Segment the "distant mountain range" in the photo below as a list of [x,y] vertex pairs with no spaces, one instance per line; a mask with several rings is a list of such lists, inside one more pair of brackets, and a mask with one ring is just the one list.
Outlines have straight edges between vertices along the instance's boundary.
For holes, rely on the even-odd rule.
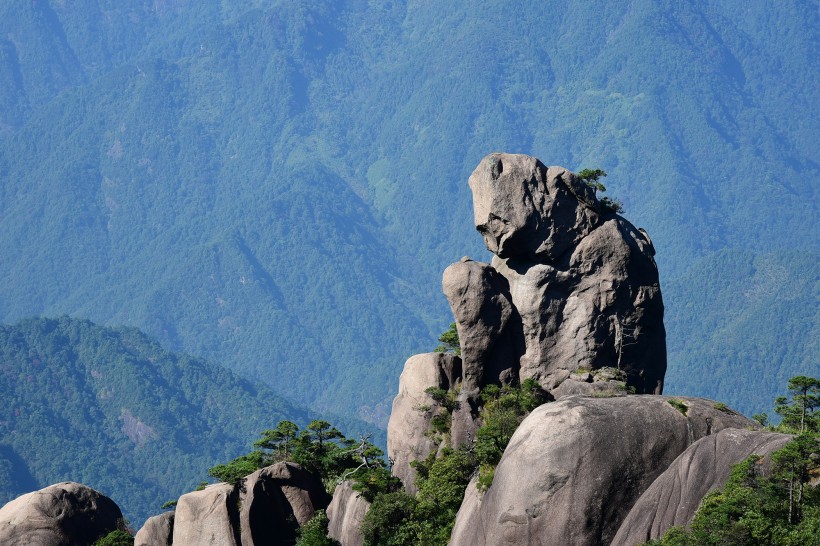
[[442,269],[463,255],[489,259],[472,227],[471,199],[465,181],[482,156],[493,151],[524,152],[569,169],[603,168],[611,195],[623,201],[628,219],[647,230],[658,252],[670,353],[666,392],[713,397],[747,413],[766,409],[787,377],[816,370],[820,329],[818,317],[818,78],[819,11],[808,0],[767,4],[740,0],[712,3],[642,0],[611,2],[458,3],[301,1],[208,3],[79,0],[74,2],[12,0],[0,6],[0,274],[0,320],[10,323],[32,315],[85,317],[103,324],[138,326],[166,347],[213,359],[309,408],[357,416],[383,425],[404,358],[432,347],[451,319],[439,286]]
[[[147,517],[158,512],[162,504],[208,480],[208,469],[247,451],[261,431],[273,428],[280,419],[291,419],[304,426],[310,416],[266,388],[255,385],[214,364],[195,358],[165,351],[154,341],[134,328],[104,328],[85,321],[64,317],[57,319],[30,319],[13,326],[0,326],[0,506],[19,495],[59,481],[80,481],[98,489],[120,502],[133,524],[139,525]],[[359,424],[336,420],[335,424],[349,433],[363,430]]]

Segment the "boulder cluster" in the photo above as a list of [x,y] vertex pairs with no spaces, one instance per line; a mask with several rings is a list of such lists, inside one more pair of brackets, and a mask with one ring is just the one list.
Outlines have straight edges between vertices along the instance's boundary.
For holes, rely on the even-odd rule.
[[[416,493],[414,463],[448,447],[470,446],[481,423],[482,390],[491,385],[506,386],[533,380],[551,401],[531,411],[512,435],[487,490],[478,490],[475,477],[467,487],[450,539],[451,546],[514,545],[634,545],[659,537],[672,526],[689,524],[704,495],[726,483],[731,467],[754,453],[766,457],[789,441],[788,435],[760,431],[757,424],[719,403],[697,398],[662,396],[666,357],[663,305],[651,239],[600,200],[584,179],[561,167],[547,167],[531,156],[492,154],[483,159],[468,181],[474,197],[475,225],[493,256],[490,264],[465,258],[444,270],[442,287],[454,315],[461,353],[416,354],[405,363],[388,426],[388,452],[393,472],[410,494]],[[180,497],[175,510],[149,519],[134,538],[137,546],[292,544],[297,530],[320,509],[327,509],[329,536],[345,546],[362,546],[361,526],[371,505],[345,481],[329,496],[318,479],[296,464],[281,462],[253,473],[237,485],[215,484]],[[20,497],[0,509],[0,544],[33,543],[44,545],[89,544],[117,526],[122,514],[111,500],[80,484],[63,483]],[[445,414],[452,420],[446,440],[433,433],[433,421],[445,413],[441,393],[453,396]]]

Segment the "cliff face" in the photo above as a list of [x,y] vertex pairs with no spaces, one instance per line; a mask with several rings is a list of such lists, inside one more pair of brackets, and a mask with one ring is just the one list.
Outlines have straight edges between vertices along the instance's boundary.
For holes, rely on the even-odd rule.
[[[756,423],[707,399],[661,397],[666,366],[664,310],[652,242],[647,235],[602,203],[585,181],[566,169],[546,166],[531,156],[493,153],[482,160],[469,179],[474,201],[474,224],[494,258],[488,265],[466,257],[444,270],[442,288],[452,310],[460,340],[461,356],[432,354],[411,356],[404,367],[388,428],[388,454],[394,462],[393,472],[413,494],[415,475],[410,463],[444,447],[433,442],[431,419],[444,409],[426,389],[443,389],[458,393],[448,436],[443,439],[453,447],[471,445],[481,424],[481,390],[488,385],[514,385],[533,378],[554,401],[532,411],[512,436],[487,491],[478,490],[476,478],[468,485],[449,543],[454,546],[487,544],[582,545],[609,544],[617,535],[619,544],[637,544],[637,537],[657,536],[672,525],[689,522],[699,501],[710,489],[726,481],[731,466],[750,453],[782,442],[756,430]],[[680,470],[688,461],[715,467],[705,482],[696,484],[697,476],[681,477]],[[723,457],[709,457],[710,447],[732,445]],[[739,446],[732,443],[730,431],[745,435]],[[681,494],[663,497],[666,484]],[[658,507],[659,494],[667,504]]]
[[665,332],[663,324],[663,305],[652,243],[646,234],[605,206],[585,182],[565,168],[544,166],[538,159],[526,155],[492,154],[483,159],[468,180],[473,196],[475,227],[494,256],[491,265],[465,258],[444,270],[442,288],[454,315],[461,346],[460,373],[450,374],[443,383],[433,371],[435,363],[421,364],[418,356],[407,362],[388,427],[388,455],[396,461],[395,471],[412,493],[414,486],[409,461],[422,458],[435,449],[426,433],[430,424],[417,414],[419,406],[436,406],[424,393],[426,388],[460,388],[457,408],[452,414],[451,444],[460,446],[473,440],[478,421],[481,389],[489,384],[506,385],[532,378],[555,399],[568,394],[614,393],[661,394],[666,366]]
[[495,254],[490,265],[466,261],[450,266],[444,273],[443,289],[453,311],[464,352],[464,391],[471,393],[485,384],[535,378],[547,391],[561,393],[560,386],[576,371],[613,367],[624,373],[627,386],[639,394],[661,394],[666,366],[665,331],[663,325],[663,306],[653,248],[649,237],[603,205],[589,186],[570,171],[559,167],[545,167],[539,160],[525,155],[493,154],[484,158],[468,180],[473,193],[475,226],[484,239],[487,249]]
[[483,494],[465,500],[460,509],[451,540],[452,546],[515,545],[526,544],[592,546],[610,543],[636,500],[670,464],[696,440],[724,429],[752,426],[753,422],[742,416],[717,410],[711,401],[694,398],[676,399],[686,407],[686,414],[672,406],[664,396],[627,396],[608,398],[572,396],[540,406],[527,417],[514,434],[496,471],[492,486]]

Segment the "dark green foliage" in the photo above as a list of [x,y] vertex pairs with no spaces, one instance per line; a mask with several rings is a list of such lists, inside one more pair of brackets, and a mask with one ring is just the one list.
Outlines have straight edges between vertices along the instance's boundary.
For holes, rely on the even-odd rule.
[[402,491],[380,495],[373,501],[363,521],[361,529],[365,546],[408,546],[416,544],[416,534],[413,528],[414,515],[418,503],[415,498]]
[[479,467],[479,488],[486,489],[491,485],[495,468],[513,434],[525,417],[536,407],[548,401],[546,394],[534,380],[528,378],[519,387],[488,385],[481,393],[483,405],[481,412],[482,426],[476,431],[475,454]]
[[808,486],[808,469],[819,467],[816,456],[820,449],[820,443],[815,435],[803,434],[772,455],[772,469],[766,472],[759,456],[753,456],[733,468],[731,476],[723,490],[711,493],[704,499],[688,531],[678,528],[671,529],[659,540],[646,543],[655,546],[681,546],[722,545],[754,546],[765,544],[776,546],[817,546],[820,542],[820,489]]
[[[453,449],[446,446],[438,457],[435,450],[425,459],[410,462],[416,473],[417,496],[413,498],[403,493],[377,494],[365,520],[364,528],[368,530],[368,544],[434,545],[447,543],[467,486],[472,477],[479,471],[479,487],[486,489],[491,484],[494,471],[512,435],[527,414],[547,400],[547,395],[533,379],[527,379],[519,386],[505,386],[489,385],[481,393],[483,407],[481,413],[482,424],[477,431],[475,444],[467,448]],[[432,388],[426,391],[443,407],[455,401],[455,392]],[[450,416],[450,408],[445,415]]]
[[[436,387],[429,387],[425,391],[437,404],[437,411],[431,418],[430,423],[430,427],[433,433],[438,434],[445,435],[449,433],[451,429],[452,419],[452,412],[458,407],[457,392],[453,390],[448,390]],[[425,411],[429,411],[429,408],[421,408]]]
[[429,387],[424,391],[445,410],[450,413],[455,410],[458,404],[457,399],[457,394],[455,391],[434,387]]
[[[597,194],[598,192],[605,193],[607,189],[599,179],[608,176],[606,172],[600,169],[584,169],[576,175],[585,183]],[[603,196],[598,199],[604,209],[611,212],[619,213],[623,213],[623,204],[618,200]]]
[[598,192],[605,192],[608,190],[599,179],[608,176],[606,172],[600,169],[584,169],[577,173],[578,177],[597,193]]
[[304,525],[297,530],[298,536],[295,546],[339,546],[338,542],[327,537],[328,518],[324,510],[317,510],[312,518]]
[[66,318],[26,320],[15,326],[0,326],[0,462],[9,461],[12,479],[5,481],[0,463],[0,504],[18,495],[63,480],[78,481],[105,493],[119,504],[127,517],[138,524],[156,511],[162,501],[190,491],[200,480],[203,470],[218,461],[231,460],[247,448],[247,439],[270,423],[285,418],[306,421],[305,414],[266,389],[244,381],[228,370],[202,360],[169,352],[134,328],[102,328],[87,321]]
[[392,476],[389,469],[382,467],[371,468],[365,467],[350,475],[350,479],[354,480],[353,489],[359,492],[368,502],[372,502],[378,495],[395,492],[403,488],[401,482],[398,478]]
[[371,498],[380,492],[394,491],[399,482],[386,471],[382,450],[369,442],[369,436],[356,440],[345,437],[338,429],[325,420],[312,420],[303,431],[292,421],[280,421],[274,429],[262,431],[260,439],[253,443],[256,449],[229,462],[211,467],[208,474],[221,481],[242,485],[241,479],[261,468],[283,461],[295,462],[322,480],[331,494],[338,481],[349,479],[354,480],[354,489],[362,491],[366,498]]
[[134,537],[129,533],[123,530],[118,529],[109,533],[95,542],[93,546],[133,546],[134,542]]
[[815,424],[813,412],[808,411],[803,415],[803,408],[810,406],[811,396],[817,380],[809,377],[799,376],[791,379],[788,386],[792,396],[791,402],[784,397],[777,404],[785,416],[779,430],[789,432],[803,428],[808,430],[797,435],[782,448],[772,454],[770,465],[765,465],[762,457],[754,455],[734,467],[724,488],[705,497],[691,524],[691,529],[671,528],[661,539],[647,543],[652,546],[756,546],[762,544],[777,546],[819,546],[820,540],[820,487],[811,486],[812,473],[820,469],[820,436],[809,428]]
[[451,323],[450,327],[444,332],[441,335],[438,339],[441,344],[435,348],[435,352],[452,352],[457,355],[461,356],[461,351],[460,342],[457,330],[456,323]]
[[778,397],[775,402],[775,410],[782,418],[781,425],[790,431],[801,433],[807,431],[820,433],[820,412],[816,411],[820,408],[820,379],[804,376],[797,376],[789,379],[788,388],[792,397],[790,401],[787,397]]
[[476,470],[476,457],[468,450],[445,448],[438,459],[433,453],[426,461],[418,461],[413,465],[417,472],[418,494],[413,498],[402,491],[383,494],[376,496],[362,526],[366,544],[377,545],[434,545],[447,543],[468,482]]
[[209,475],[221,482],[225,482],[236,486],[246,476],[263,467],[263,454],[259,451],[254,451],[248,454],[240,456],[225,464],[219,464],[209,469]]
[[476,458],[472,453],[464,449],[445,449],[441,457],[435,459],[426,475],[417,479],[418,493],[416,497],[418,503],[414,512],[415,526],[417,530],[417,544],[446,544],[449,539],[457,512],[461,504],[466,487],[476,468]]

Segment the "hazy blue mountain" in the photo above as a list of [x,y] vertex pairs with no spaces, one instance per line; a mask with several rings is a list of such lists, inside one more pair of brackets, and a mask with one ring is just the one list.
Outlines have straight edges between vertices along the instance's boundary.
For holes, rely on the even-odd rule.
[[25,492],[64,480],[78,481],[107,493],[135,523],[158,511],[162,503],[190,490],[207,478],[207,469],[246,451],[258,434],[285,418],[304,423],[309,416],[266,388],[256,386],[219,366],[188,356],[167,352],[154,341],[134,328],[105,329],[87,321],[65,317],[58,319],[30,319],[13,326],[0,326],[0,391],[4,394],[0,411],[0,505]]
[[107,324],[139,326],[171,348],[209,357],[304,404],[383,422],[405,357],[435,345],[435,337],[451,320],[439,286],[442,269],[465,254],[488,259],[473,228],[467,175],[491,151],[525,152],[567,168],[601,167],[611,194],[624,202],[627,217],[653,236],[665,294],[670,352],[668,391],[715,397],[746,411],[764,409],[787,376],[816,370],[818,214],[818,11],[810,0],[766,4],[742,0],[714,3],[637,0],[629,2],[461,2],[259,2],[207,3],[130,1],[16,2],[0,7],[0,238],[5,255],[0,265],[0,318],[8,322],[36,314],[71,314]]

